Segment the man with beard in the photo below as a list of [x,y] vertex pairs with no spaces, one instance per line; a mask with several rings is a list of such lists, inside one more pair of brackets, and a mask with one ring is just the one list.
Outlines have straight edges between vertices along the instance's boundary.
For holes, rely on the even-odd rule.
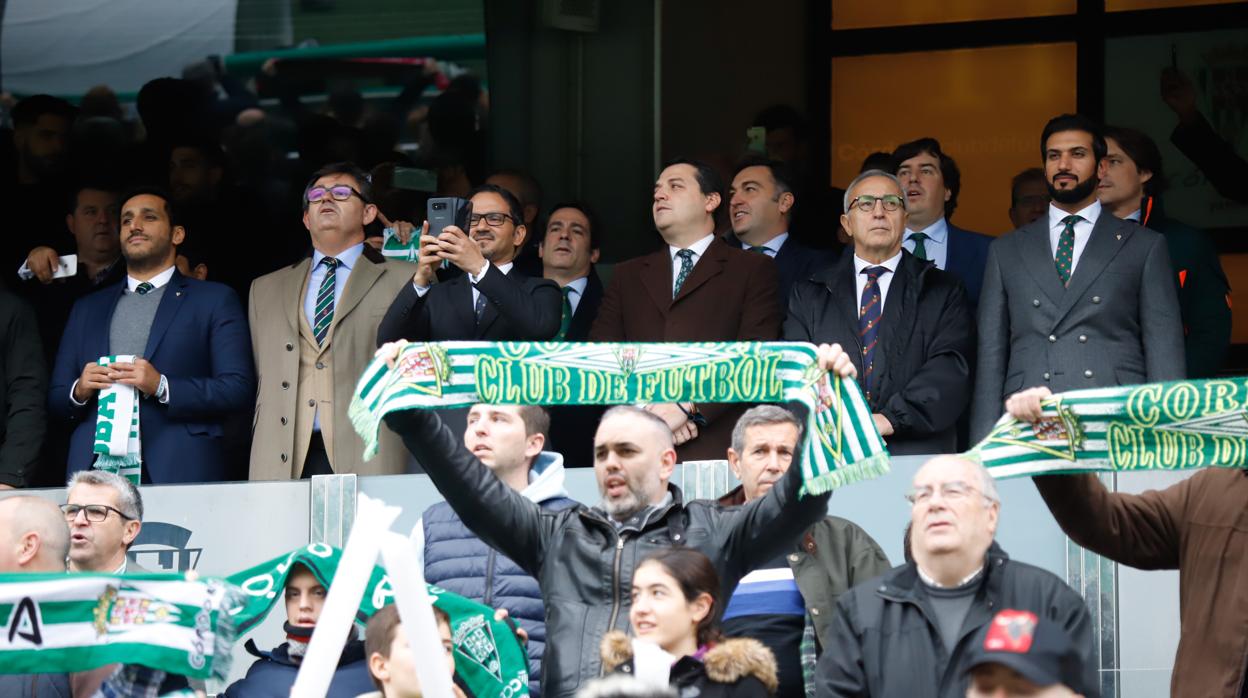
[[[98,395],[116,383],[137,388],[142,397],[138,401],[143,481],[155,484],[215,481],[224,477],[223,422],[230,413],[248,408],[254,396],[255,380],[245,316],[236,295],[224,285],[183,277],[175,267],[176,247],[186,237],[169,196],[157,189],[140,189],[122,200],[120,224],[121,251],[126,263],[126,280],[80,299],[72,309],[57,356],[47,403],[52,417],[75,425],[69,446],[68,473],[92,467]],[[99,365],[101,356],[134,355],[134,361]]]
[[1048,122],[1041,137],[1041,153],[1052,201],[1047,216],[997,239],[991,244],[979,310],[978,366],[971,421],[972,439],[984,438],[1004,411],[1005,399],[1025,388],[1042,385],[1053,392],[1180,379],[1184,376],[1183,335],[1173,273],[1165,240],[1157,233],[1103,211],[1097,196],[1100,177],[1105,171],[1106,143],[1100,127],[1081,115],[1062,115]]

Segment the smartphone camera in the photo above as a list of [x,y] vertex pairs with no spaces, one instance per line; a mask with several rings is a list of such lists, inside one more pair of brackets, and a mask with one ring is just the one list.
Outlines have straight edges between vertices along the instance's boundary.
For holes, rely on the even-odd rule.
[[447,204],[444,202],[433,202],[431,205],[432,210],[440,211],[446,209]]

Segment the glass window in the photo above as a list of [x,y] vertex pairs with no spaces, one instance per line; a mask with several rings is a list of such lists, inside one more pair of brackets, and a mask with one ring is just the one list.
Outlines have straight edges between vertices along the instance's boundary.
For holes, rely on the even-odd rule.
[[1239,0],[1106,0],[1106,10],[1111,12],[1115,11],[1142,10],[1220,4],[1230,4]]
[[832,0],[832,28],[837,30],[984,20],[989,20],[1072,14],[1076,12],[1076,0],[1014,0],[1005,3],[998,0],[945,0],[939,3],[928,0],[901,0],[894,2],[865,2],[861,0]]

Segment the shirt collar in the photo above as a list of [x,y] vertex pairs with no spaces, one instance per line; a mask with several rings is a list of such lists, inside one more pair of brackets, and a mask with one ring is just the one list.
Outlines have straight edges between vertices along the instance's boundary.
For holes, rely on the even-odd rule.
[[[147,280],[154,288],[160,288],[167,284],[171,279],[176,269],[173,265],[153,277]],[[127,292],[134,293],[136,289],[142,282],[127,274]]]
[[514,266],[514,261],[510,261],[501,265],[495,265],[497,269],[505,275],[509,274],[509,273]]
[[[1092,204],[1072,214],[1079,216],[1086,221],[1094,225],[1101,214],[1102,207],[1099,200],[1094,200]],[[1063,227],[1062,219],[1066,218],[1070,214],[1050,203],[1049,210],[1049,219],[1050,229],[1054,229]]]
[[[773,254],[778,254],[789,236],[789,234],[786,230],[758,246],[768,248]],[[749,250],[752,246],[736,237],[743,250]]]
[[886,268],[891,272],[895,272],[903,253],[899,251],[897,254],[877,265],[866,261],[854,254],[853,259],[856,274],[861,274],[864,269],[874,266],[882,266]]
[[1132,220],[1138,222],[1140,222],[1142,218],[1142,209],[1137,209],[1126,216],[1124,220]]
[[113,574],[125,574],[127,568],[128,562],[128,557],[124,556],[121,563],[113,572]]
[[927,235],[927,239],[939,244],[944,243],[948,235],[948,228],[946,219],[943,216],[926,228],[922,230],[918,231],[907,228],[906,233],[907,239],[912,233],[921,232]]
[[[708,233],[705,237],[697,241],[685,248],[694,252],[696,258],[700,258],[706,251],[714,240],[714,234]],[[677,254],[682,248],[669,245],[669,255],[673,261],[677,260]]]
[[588,283],[588,276],[584,277],[580,277],[568,283],[565,287],[573,290],[571,292],[579,296],[583,295]]
[[[349,271],[354,268],[363,252],[365,242],[362,242],[343,251],[335,256],[338,261],[340,267],[344,267]],[[312,261],[312,269],[316,269],[323,259],[327,256],[318,250],[314,250]]]
[[928,586],[941,589],[946,588],[956,589],[965,586],[977,578],[983,571],[985,567],[982,566],[977,569],[953,586],[946,587],[925,573],[921,566],[916,563],[915,567],[921,581]]

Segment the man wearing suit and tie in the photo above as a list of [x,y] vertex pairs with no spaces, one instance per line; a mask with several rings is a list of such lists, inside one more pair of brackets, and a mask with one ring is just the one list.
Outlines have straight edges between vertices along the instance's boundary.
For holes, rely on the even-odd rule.
[[[586,341],[602,300],[604,288],[594,266],[598,260],[602,230],[600,222],[587,205],[578,201],[555,204],[548,217],[545,234],[537,250],[543,265],[543,276],[559,285],[563,296],[560,327],[555,340],[574,342]],[[553,449],[563,454],[565,463],[568,467],[593,467],[593,436],[603,409],[599,406],[553,406],[548,408],[551,418],[549,437]]]
[[352,163],[335,163],[316,171],[304,190],[303,221],[310,234],[312,253],[298,262],[261,277],[252,283],[249,307],[252,341],[260,379],[250,464],[252,480],[291,479],[329,473],[373,475],[404,473],[408,453],[388,428],[382,427],[378,457],[364,463],[362,442],[346,414],[358,378],[373,357],[378,323],[393,297],[412,277],[416,265],[386,260],[364,241],[364,227],[380,214],[372,202],[369,176]]
[[[377,344],[404,339],[415,341],[483,340],[500,341],[546,341],[559,332],[561,295],[555,282],[524,276],[513,270],[515,257],[523,245],[527,232],[519,199],[503,188],[487,184],[478,188],[469,196],[473,206],[468,233],[452,225],[431,236],[427,221],[421,236],[419,265],[411,281],[398,292],[378,329]],[[445,259],[462,272],[439,284],[437,270]]]
[[993,237],[964,230],[949,222],[956,208],[960,191],[960,172],[955,161],[943,152],[938,141],[929,137],[902,144],[893,152],[893,163],[904,188],[909,216],[903,246],[916,257],[933,261],[939,269],[946,270],[961,279],[967,291],[972,307],[978,303],[989,245]]
[[[630,342],[770,341],[778,338],[781,315],[777,293],[778,279],[775,263],[763,255],[744,251],[717,239],[715,214],[722,202],[720,178],[706,163],[678,158],[665,166],[655,183],[652,210],[655,224],[666,245],[659,251],[617,265],[590,334],[591,341]],[[698,405],[690,403],[664,403],[645,406],[671,427],[680,461],[722,459],[730,441],[732,428],[744,407],[740,405]]]
[[1070,390],[1173,380],[1184,378],[1183,334],[1174,279],[1164,237],[1151,230],[1116,218],[1098,202],[1098,181],[1105,168],[1107,146],[1099,126],[1080,115],[1063,115],[1050,120],[1042,133],[1041,150],[1052,201],[1047,215],[992,242],[979,310],[979,345],[975,395],[972,406],[972,437],[977,440],[987,435],[1004,410],[1005,400],[1022,389],[1041,385],[1055,393]]
[[961,280],[906,251],[901,244],[907,212],[902,183],[893,175],[880,170],[869,170],[856,177],[847,190],[841,222],[854,244],[839,261],[794,287],[784,331],[786,341],[840,344],[853,361],[876,425],[893,455],[942,453],[956,450],[956,423],[970,399],[970,373],[975,340],[973,316]]
[[748,159],[738,166],[729,191],[729,213],[733,232],[723,238],[730,244],[738,245],[744,250],[764,254],[776,261],[779,280],[779,301],[782,307],[787,307],[790,290],[796,281],[805,280],[832,261],[832,253],[807,247],[789,235],[789,225],[796,202],[792,176],[784,163],[763,159]]
[[[157,484],[216,481],[224,477],[223,425],[228,414],[249,408],[256,384],[244,313],[234,292],[224,285],[185,277],[175,269],[176,248],[187,235],[167,194],[155,189],[138,190],[123,200],[120,217],[121,251],[126,264],[126,280],[85,296],[74,304],[57,355],[48,401],[51,416],[75,424],[69,445],[68,472],[88,470],[95,460],[96,400],[99,392],[115,384],[131,385],[141,392],[139,403],[143,481]],[[100,366],[97,359],[113,355],[135,355],[134,361]]]

